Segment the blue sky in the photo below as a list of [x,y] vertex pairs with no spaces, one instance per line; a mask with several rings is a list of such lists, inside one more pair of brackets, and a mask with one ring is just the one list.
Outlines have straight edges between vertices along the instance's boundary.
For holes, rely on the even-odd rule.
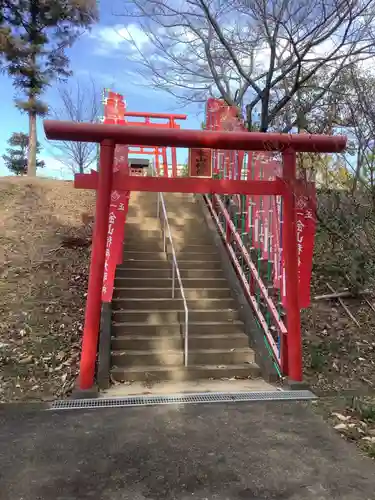
[[[188,118],[185,122],[181,122],[182,128],[199,128],[203,117],[199,115],[204,110],[200,107],[182,108],[173,97],[164,92],[158,92],[150,88],[137,74],[137,65],[131,61],[132,46],[124,37],[124,32],[127,28],[139,44],[144,46],[146,42],[140,31],[134,24],[127,24],[127,19],[115,16],[111,13],[112,9],[106,10],[101,8],[101,22],[93,28],[91,32],[82,36],[68,52],[73,73],[67,85],[74,86],[76,80],[83,82],[93,79],[98,89],[109,87],[113,90],[125,95],[128,111],[175,112],[188,114]],[[16,92],[12,85],[12,79],[0,73],[0,93],[2,97],[2,125],[0,129],[0,157],[4,154],[7,146],[7,141],[13,132],[28,132],[28,120],[26,115],[19,112],[13,103]],[[39,174],[55,177],[69,178],[71,175],[56,158],[53,153],[53,146],[45,138],[41,119],[38,125],[38,138],[44,148],[40,156],[46,163],[46,168]],[[45,101],[53,107],[58,107],[58,99],[57,84],[53,84],[47,91],[45,95]],[[181,149],[178,153],[178,162],[184,162],[187,157],[187,151]],[[4,166],[2,158],[0,158],[0,175],[8,175],[9,171]]]

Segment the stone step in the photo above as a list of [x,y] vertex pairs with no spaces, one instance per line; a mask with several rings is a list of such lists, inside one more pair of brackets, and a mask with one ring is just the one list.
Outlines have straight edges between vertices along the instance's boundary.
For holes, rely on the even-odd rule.
[[[184,324],[175,322],[170,324],[158,324],[136,323],[113,321],[111,329],[113,337],[117,337],[130,335],[135,336],[161,337],[166,336],[179,336],[183,332]],[[200,335],[214,335],[221,334],[229,336],[235,334],[243,334],[244,330],[244,326],[242,322],[236,319],[235,321],[222,323],[217,321],[211,322],[195,322],[189,321],[188,327],[189,329],[189,336]]]
[[154,230],[160,230],[161,228],[160,219],[154,215],[155,216],[151,216],[145,215],[142,211],[136,215],[128,214],[126,220],[126,229],[134,230],[137,229],[141,229],[145,231],[149,229]]
[[167,259],[163,260],[159,259],[160,260],[150,260],[134,259],[132,260],[128,260],[124,261],[119,265],[117,267],[116,271],[125,268],[129,268],[129,266],[135,266],[139,269],[171,269],[171,263]]
[[126,245],[124,248],[123,257],[123,262],[130,261],[134,261],[138,259],[141,260],[156,260],[167,261],[167,257],[164,251],[148,251],[146,250],[133,252],[131,251],[127,251]]
[[[180,234],[193,235],[195,239],[202,237],[207,238],[207,227],[204,221],[199,221],[199,220],[192,223],[181,224],[169,223],[172,236],[174,235],[179,236]],[[141,219],[136,222],[130,222],[126,221],[125,226],[125,234],[135,235],[140,232],[146,233],[149,232],[155,235],[158,233],[160,234],[162,226],[157,218],[152,220],[149,218],[145,219],[146,223]]]
[[[155,206],[155,212],[152,212],[148,207],[146,212],[143,207],[136,211],[129,211],[126,220],[126,224],[142,224],[142,226],[152,225],[156,222],[159,228],[162,221],[163,223],[163,216],[161,213],[158,217]],[[178,213],[175,211],[167,211],[167,217],[170,227],[175,226],[182,227],[186,225],[199,227],[200,224],[205,222],[202,216],[202,214],[197,212],[193,213],[189,212]]]
[[195,215],[191,218],[185,218],[173,215],[169,215],[168,218],[169,225],[172,233],[182,232],[200,234],[206,235],[207,226],[204,219]]
[[[124,251],[159,252],[164,252],[163,241],[163,234],[161,231],[153,233],[151,230],[147,231],[140,230],[135,234],[125,234],[124,247],[123,246]],[[176,252],[183,250],[195,253],[217,253],[217,251],[211,240],[208,236],[192,240],[188,234],[180,234],[178,235],[172,235],[173,246]],[[170,253],[171,250],[171,246],[168,235],[166,233],[166,246]],[[193,246],[200,247],[195,249],[189,247],[195,247]]]
[[133,335],[112,337],[111,344],[112,350],[139,351],[144,351],[151,350],[155,351],[160,350],[179,350],[183,348],[183,337],[179,334],[168,336],[153,336]]
[[[113,298],[115,299],[119,298],[124,299],[128,298],[149,299],[157,298],[158,299],[167,299],[171,298],[171,289],[167,288],[148,288],[150,289],[142,288],[138,289],[134,288],[116,287],[114,291]],[[231,293],[229,288],[213,288],[209,289],[185,289],[184,291],[186,299],[194,300],[210,298],[208,299],[231,298]],[[179,287],[176,287],[175,292],[175,297],[180,298],[180,292]]]
[[186,368],[181,366],[144,366],[129,368],[117,367],[119,368],[112,368],[111,373],[113,379],[118,382],[133,381],[143,381],[154,382],[168,380],[180,381],[185,380],[214,379],[231,378],[235,377],[240,378],[258,378],[260,375],[260,368],[256,363],[251,364],[229,365],[191,365]]
[[137,235],[142,235],[143,239],[147,238],[160,238],[162,234],[160,225],[148,229],[143,227],[141,223],[135,223],[131,224],[129,223],[125,223],[125,245],[128,238],[132,239],[137,237]]
[[151,351],[147,350],[143,351],[112,351],[111,358],[112,367],[126,367],[145,366],[143,367],[152,366],[166,366],[170,365],[174,366],[183,365],[183,360],[184,358],[182,350],[164,349],[160,351]]
[[[121,367],[171,365],[179,365],[183,366],[184,362],[184,354],[182,350],[164,349],[159,351],[113,351],[111,358],[113,367]],[[231,350],[210,349],[204,350],[189,350],[188,357],[190,365],[218,364],[216,365],[235,365],[253,363],[255,358],[254,351],[247,347]]]
[[[116,270],[116,277],[121,278],[144,278],[155,279],[157,280],[163,278],[165,279],[172,278],[172,268],[156,269],[147,269],[137,268],[136,264],[130,268],[121,267],[123,268]],[[181,269],[179,270],[181,278],[200,278],[204,279],[209,278],[223,278],[224,276],[222,269]],[[175,280],[176,287],[178,287],[177,274],[175,272]]]
[[[144,230],[141,225],[135,230],[131,230],[125,225],[125,235],[124,246],[132,244],[141,244],[147,245],[150,249],[154,244],[163,242],[163,233],[161,229],[154,229]],[[196,237],[193,233],[185,233],[181,231],[173,234],[172,230],[172,238],[174,245],[183,244],[188,245],[213,246],[212,239],[207,233],[203,236]],[[168,234],[166,234],[166,239],[168,242]]]
[[[135,252],[148,250],[149,251],[154,251],[163,252],[164,250],[162,237],[157,239],[147,240],[146,249],[145,247],[145,243],[136,239],[125,242],[124,250],[130,252]],[[209,243],[203,244],[190,244],[189,241],[185,242],[176,240],[177,241],[173,241],[173,246],[177,254],[184,252],[202,253],[209,254],[213,254],[217,253],[217,249],[213,245]],[[170,251],[171,246],[169,241],[167,237],[166,242],[167,251]]]
[[[159,249],[155,249],[155,251],[145,251],[147,250],[132,252],[133,251],[128,251],[126,246],[123,253],[123,262],[128,261],[133,261],[138,259],[143,260],[167,260],[167,257],[163,251],[156,251]],[[178,253],[178,259],[184,260],[205,261],[209,261],[217,256],[215,252],[208,253],[202,252],[188,252],[184,251]]]
[[188,214],[193,214],[199,217],[199,218],[203,218],[204,216],[200,205],[194,201],[191,202],[186,200],[178,199],[172,199],[164,198],[166,210],[167,210],[167,214],[172,213],[183,214],[181,215]]
[[163,194],[165,205],[167,210],[171,210],[175,209],[183,212],[186,211],[194,211],[198,212],[202,215],[199,205],[193,200],[189,200],[185,198],[181,197],[170,196],[171,193],[165,193]]
[[187,242],[193,237],[196,242],[212,244],[212,239],[209,234],[206,226],[203,226],[203,222],[195,227],[191,226],[171,227],[171,233],[172,239],[177,239],[175,240],[181,239]]
[[[140,351],[145,350],[183,349],[183,338],[181,335],[163,336],[158,336],[129,335],[127,336],[112,337],[112,350],[136,350]],[[214,348],[222,350],[244,348],[248,348],[248,339],[246,335],[242,333],[228,334],[218,334],[214,333],[211,335],[189,335],[188,341],[189,349],[198,350]]]
[[[113,310],[125,310],[136,311],[140,310],[145,311],[166,311],[170,310],[175,311],[184,311],[184,301],[180,298],[155,299],[119,298],[113,298]],[[218,310],[235,309],[235,301],[231,298],[207,299],[187,299],[187,306],[190,314],[190,311],[206,309],[211,310]]]
[[[129,268],[130,266],[139,269],[170,269],[172,264],[171,259],[165,260],[160,259],[158,260],[152,260],[136,259],[130,260],[128,259],[116,268],[118,269]],[[180,270],[185,269],[221,269],[221,262],[213,259],[209,261],[183,260],[179,258],[178,261],[178,266]]]
[[[163,278],[158,280],[147,278],[126,278],[116,277],[115,282],[115,286],[131,288],[151,288],[154,284],[159,288],[171,288],[172,284],[172,280]],[[222,288],[227,289],[228,285],[226,279],[222,278],[216,278],[214,279],[210,278],[204,279],[198,278],[183,278],[183,285],[184,289],[215,288]]]
[[[195,221],[194,223],[184,222],[180,224],[172,221],[168,219],[172,237],[179,238],[182,234],[188,238],[193,235],[196,241],[199,238],[203,237],[205,241],[211,241],[207,237],[206,228],[203,227],[204,221]],[[148,222],[144,222],[141,218],[136,222],[126,222],[125,229],[125,233],[133,236],[140,232],[144,234],[149,233],[156,238],[158,232],[160,236],[162,234],[163,224],[158,219]],[[168,230],[166,227],[166,234],[169,235]],[[132,218],[131,220],[135,221],[136,219]]]
[[[134,245],[140,245],[139,238],[135,235],[128,236],[130,235],[125,231],[124,247],[126,247]],[[153,236],[148,236],[147,239],[147,245],[151,248],[161,243],[162,243],[162,231],[158,231],[160,232],[157,235]],[[143,240],[142,243],[144,243]]]
[[129,204],[128,215],[128,216],[137,217],[141,215],[143,216],[156,218],[157,212],[157,205],[156,201],[151,201],[151,202],[139,204],[131,203]]
[[[128,323],[141,323],[153,325],[158,325],[178,323],[184,323],[184,312],[182,311],[165,310],[161,311],[155,310],[141,311],[133,310],[112,310],[112,317],[115,322]],[[188,317],[190,322],[215,322],[230,323],[234,320],[238,319],[238,312],[230,309],[224,310],[189,310]]]
[[198,204],[196,204],[194,200],[190,200],[173,197],[169,196],[165,192],[163,196],[165,205],[167,211],[177,210],[179,212],[194,212],[192,211],[198,212],[202,216],[201,210]]
[[[200,207],[197,204],[195,199],[185,193],[174,193],[166,192],[161,194],[160,199],[163,199],[166,206],[173,203],[180,207],[181,207],[182,202],[184,206]],[[150,193],[142,192],[138,192],[138,197],[131,198],[131,203],[142,205],[153,202],[156,204],[158,199],[157,193],[152,193],[154,197],[147,197],[146,194],[152,194]]]

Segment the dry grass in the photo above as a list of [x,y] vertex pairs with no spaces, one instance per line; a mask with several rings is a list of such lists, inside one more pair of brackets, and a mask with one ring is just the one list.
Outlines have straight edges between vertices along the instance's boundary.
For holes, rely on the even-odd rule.
[[87,275],[90,247],[67,248],[65,244],[69,239],[78,238],[82,241],[88,241],[88,230],[82,221],[82,213],[92,213],[94,208],[94,193],[75,190],[71,182],[42,179],[31,180],[27,178],[3,177],[0,181],[0,325],[0,401],[48,399],[66,394],[71,388],[76,377],[87,283]]

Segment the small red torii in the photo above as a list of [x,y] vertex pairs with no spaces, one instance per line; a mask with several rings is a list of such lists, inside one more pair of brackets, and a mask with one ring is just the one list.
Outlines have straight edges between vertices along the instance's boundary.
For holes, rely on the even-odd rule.
[[[179,129],[180,125],[175,122],[179,120],[186,120],[187,116],[186,114],[161,113],[128,111],[122,95],[108,90],[108,95],[104,96],[104,123],[131,126],[142,126],[158,128]],[[162,155],[163,161],[163,175],[168,176],[167,152],[166,147],[162,147],[160,152],[159,148],[152,148],[152,152],[145,152],[145,154],[150,154],[155,156],[155,166],[159,174],[159,156]],[[171,151],[172,176],[177,177],[177,161],[176,148],[172,146]],[[144,120],[143,122],[135,121],[129,121],[130,116],[132,118],[140,118]],[[139,152],[132,149],[128,149],[128,154],[139,154]],[[152,121],[155,120],[167,120],[167,123],[156,123]]]

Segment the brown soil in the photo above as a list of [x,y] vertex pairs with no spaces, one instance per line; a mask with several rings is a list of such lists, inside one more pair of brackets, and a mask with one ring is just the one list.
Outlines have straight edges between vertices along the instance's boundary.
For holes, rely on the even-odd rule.
[[92,214],[94,206],[94,193],[75,190],[71,182],[42,179],[31,180],[27,178],[3,177],[0,181],[0,306],[1,313],[0,332],[0,401],[45,400],[62,396],[70,391],[76,378],[84,310],[90,248],[90,228],[83,214]]
[[[356,443],[361,449],[375,459],[375,313],[364,299],[342,299],[360,326],[351,319],[337,300],[322,300],[313,302],[310,308],[302,312],[304,363],[304,378],[320,398],[315,405],[316,410],[345,438]],[[334,276],[315,274],[313,281],[313,295],[318,294],[331,293],[326,286],[327,281],[337,290],[345,284],[336,282]],[[374,297],[367,297],[371,304],[375,305]],[[315,255],[315,261],[320,257]],[[324,256],[320,256],[321,263]]]

